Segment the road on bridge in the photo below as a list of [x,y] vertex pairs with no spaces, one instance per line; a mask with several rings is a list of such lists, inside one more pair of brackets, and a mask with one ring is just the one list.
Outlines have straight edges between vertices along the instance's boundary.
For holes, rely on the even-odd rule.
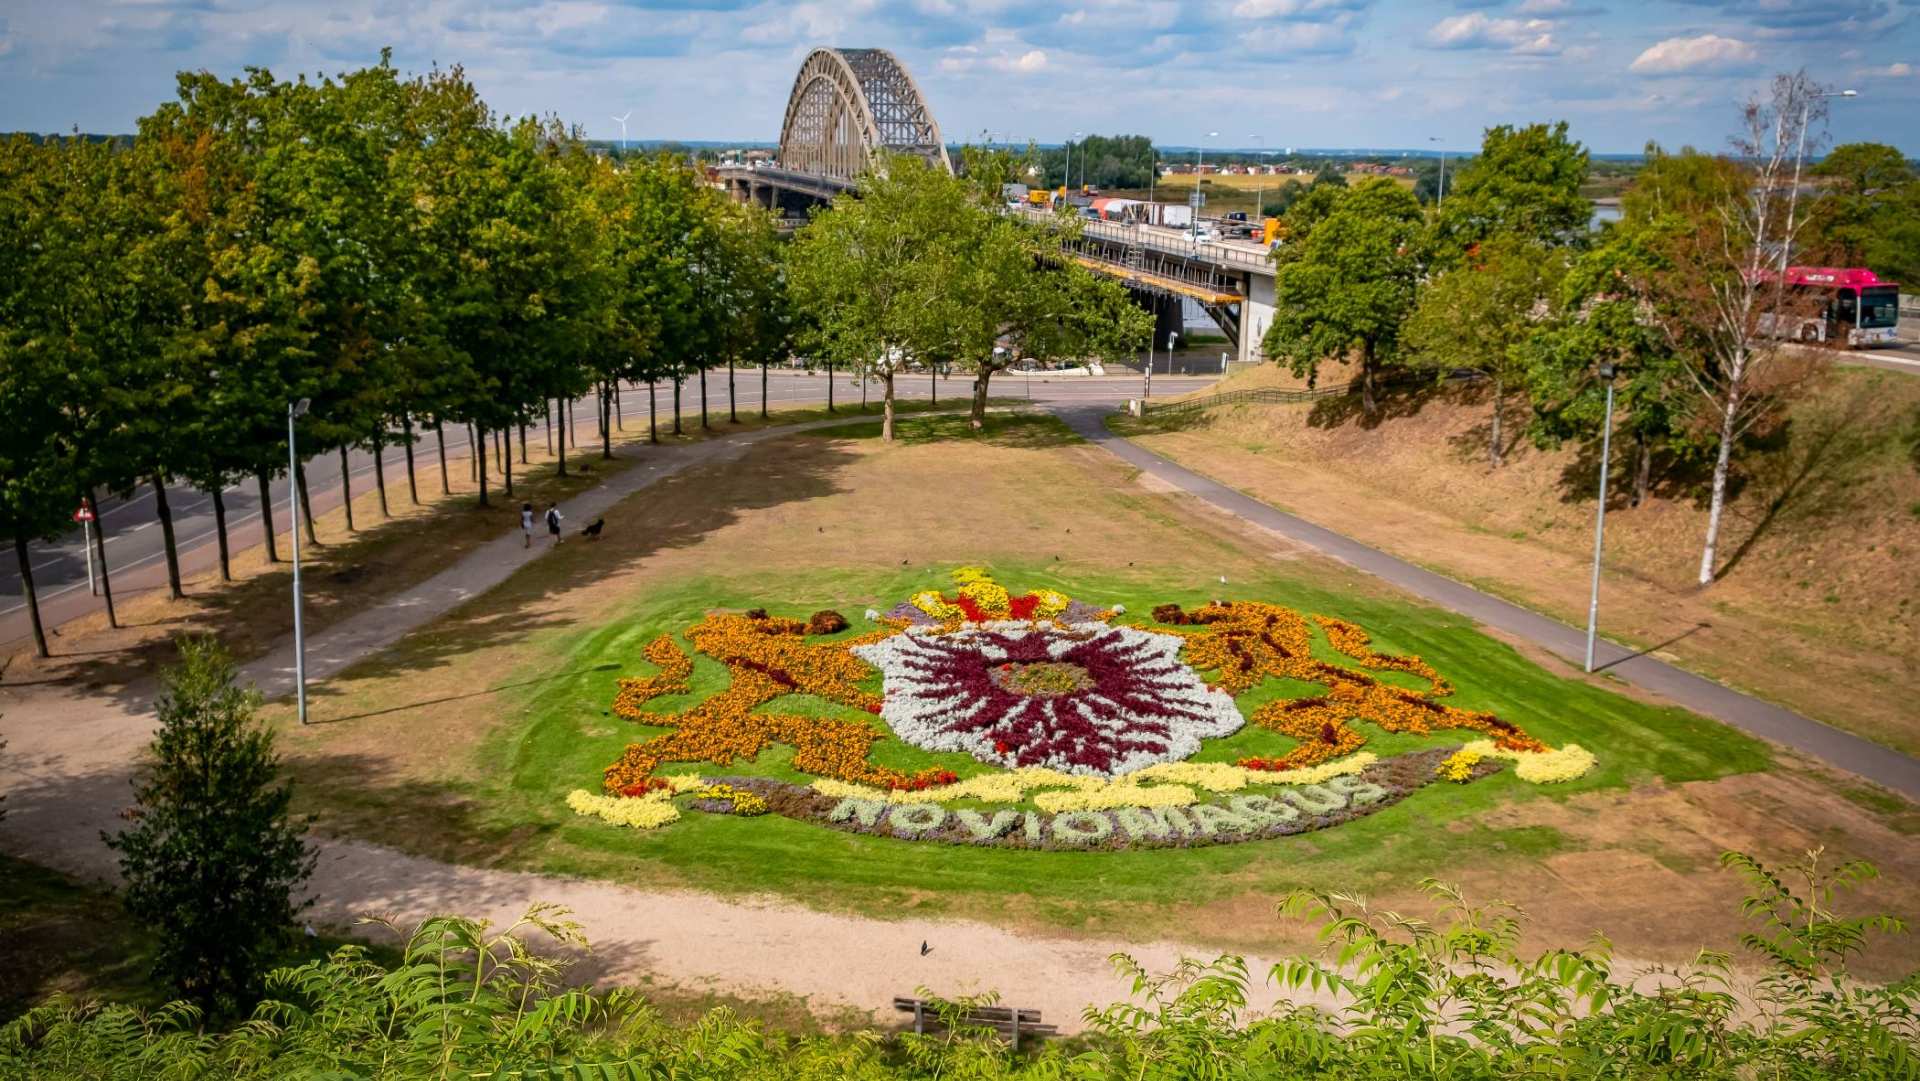
[[[99,503],[116,600],[165,585],[164,546],[149,485],[125,499],[106,497]],[[103,599],[89,594],[82,532],[78,525],[54,542],[29,545],[29,556],[45,622],[49,629],[103,607]],[[1030,398],[1038,403],[1117,406],[1140,393],[1139,377],[1074,377],[1002,372],[990,385],[996,398]],[[197,489],[175,485],[168,489],[184,576],[201,573],[218,565],[211,497]],[[251,478],[224,491],[230,541],[235,552],[262,543],[257,482]],[[0,568],[0,648],[16,648],[32,634],[20,576],[13,559]],[[770,407],[824,403],[827,380],[823,374],[777,371],[770,373],[767,400]],[[306,468],[314,514],[321,515],[341,505],[340,459],[334,452],[308,460]],[[620,409],[629,436],[646,425],[648,405],[645,385],[623,388]],[[432,438],[424,433],[415,451],[419,483],[425,492],[437,492],[438,458]],[[598,441],[593,398],[576,402],[574,435],[583,452],[595,452]],[[390,446],[382,456],[390,498],[405,501],[405,449]],[[757,414],[761,401],[758,369],[741,369],[736,378],[737,406],[743,414]],[[709,420],[723,425],[728,414],[725,371],[708,374]],[[1218,377],[1154,376],[1155,396],[1182,394],[1214,382]],[[373,455],[361,449],[348,455],[354,491],[364,493],[373,485]],[[285,532],[289,524],[286,480],[280,477],[270,487],[283,558],[288,550]],[[956,374],[940,381],[938,399],[962,407],[970,391],[970,378]],[[906,375],[896,382],[898,398],[927,399],[931,389],[930,376]],[[448,431],[448,468],[467,470],[468,444],[461,430]],[[857,405],[862,392],[858,381],[842,374],[835,381],[835,405]],[[699,424],[698,382],[683,388],[683,426]],[[670,388],[659,394],[660,416],[670,425]],[[868,384],[869,402],[877,411],[877,387]],[[543,440],[543,428],[529,428],[529,440]]]

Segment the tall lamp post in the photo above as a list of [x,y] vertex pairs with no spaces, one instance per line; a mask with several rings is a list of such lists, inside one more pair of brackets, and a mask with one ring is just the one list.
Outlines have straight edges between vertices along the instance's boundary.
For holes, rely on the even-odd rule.
[[[1190,198],[1192,239],[1196,246],[1199,240],[1200,208],[1202,204],[1201,186],[1203,179],[1204,157],[1204,141],[1196,149],[1196,164],[1194,189]],[[1206,132],[1206,138],[1218,137],[1219,131]]]
[[[1071,188],[1072,184],[1071,153],[1074,142],[1069,140],[1066,161],[1065,172],[1063,176],[1063,186]],[[1084,133],[1076,130],[1073,134],[1073,140],[1079,140]],[[1083,172],[1084,170],[1084,147],[1083,152]]]
[[[1858,96],[1858,90],[1846,89],[1841,91],[1811,95],[1803,101],[1795,160],[1794,183],[1789,195],[1789,206],[1785,237],[1789,242],[1793,235],[1797,205],[1797,197],[1805,148],[1807,127],[1810,119],[1811,103],[1813,99],[1853,98]],[[1784,282],[1790,255],[1787,242],[1781,245],[1780,266],[1781,281]]]
[[304,647],[298,507],[296,421],[308,413],[311,399],[303,398],[288,404],[289,482],[289,513],[293,574],[292,587],[293,599],[297,705],[299,724],[308,724],[308,711],[304,667]]
[[1592,673],[1595,668],[1595,650],[1606,500],[1610,459],[1611,416],[1613,411],[1615,366],[1610,363],[1602,363],[1598,370],[1599,377],[1606,382],[1606,400],[1603,428],[1603,443],[1599,479],[1595,538],[1585,656],[1585,672]]
[[[1440,151],[1440,160],[1439,183],[1437,191],[1437,206],[1444,206],[1444,198],[1446,155],[1443,147]],[[1430,136],[1427,141],[1436,143],[1441,141],[1439,137]]]

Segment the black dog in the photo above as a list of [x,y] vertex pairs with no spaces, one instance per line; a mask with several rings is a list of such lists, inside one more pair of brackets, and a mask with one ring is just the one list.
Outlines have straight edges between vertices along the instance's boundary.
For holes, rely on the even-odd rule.
[[602,532],[604,525],[604,517],[596,520],[581,531],[581,536],[591,540],[598,539]]

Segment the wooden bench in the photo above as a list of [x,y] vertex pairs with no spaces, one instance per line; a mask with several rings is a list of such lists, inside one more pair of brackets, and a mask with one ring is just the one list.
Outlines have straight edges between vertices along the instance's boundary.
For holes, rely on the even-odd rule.
[[[959,1022],[965,1026],[989,1028],[1009,1035],[1013,1049],[1018,1051],[1023,1034],[1030,1036],[1047,1036],[1055,1034],[1057,1026],[1042,1023],[1041,1013],[1038,1009],[1015,1008],[1000,1006],[975,1006],[960,1015]],[[913,1014],[915,1034],[924,1034],[929,1026],[939,1026],[945,1023],[934,1004],[920,998],[896,997],[893,1001],[896,1010]]]

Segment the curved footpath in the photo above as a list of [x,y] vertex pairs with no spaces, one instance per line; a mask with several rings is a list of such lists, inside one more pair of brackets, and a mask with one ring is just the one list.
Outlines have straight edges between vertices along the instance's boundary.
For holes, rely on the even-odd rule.
[[[1184,467],[1109,431],[1102,410],[1055,407],[1054,411],[1072,430],[1133,466],[1232,515],[1329,555],[1439,606],[1541,646],[1576,664],[1584,664],[1585,632],[1410,563],[1278,509]],[[1920,760],[1601,638],[1594,652],[1598,668],[1688,709],[1764,739],[1807,754],[1920,802]]]
[[[684,988],[754,995],[783,992],[804,998],[813,1010],[884,1011],[891,997],[925,987],[948,997],[993,990],[1004,1003],[1041,1009],[1048,1021],[1076,1031],[1085,1008],[1126,1000],[1132,985],[1115,972],[1108,957],[1123,950],[1154,971],[1168,971],[1184,956],[1212,954],[1177,944],[1022,934],[975,921],[911,919],[892,921],[814,911],[778,899],[725,899],[689,891],[650,891],[604,882],[454,866],[353,840],[319,839],[312,919],[342,925],[363,914],[383,914],[403,923],[448,911],[508,923],[537,900],[571,908],[595,948],[586,970],[605,982],[664,981]],[[122,692],[117,698],[54,684],[0,686],[0,736],[10,744],[0,759],[0,790],[8,793],[0,846],[34,861],[92,878],[111,879],[116,865],[99,834],[118,827],[134,764],[153,732],[154,716],[141,705],[152,695]],[[1573,632],[1291,518],[1158,459],[1106,433],[1098,413],[1063,413],[1077,431],[1124,458],[1263,526],[1279,529],[1449,606],[1551,645]],[[309,643],[308,671],[321,680],[499,583],[546,549],[525,552],[516,530],[478,549],[437,576],[317,636]],[[562,506],[570,521],[590,520],[653,482],[696,465],[728,461],[762,438],[873,419],[848,418],[779,427],[649,453],[649,458]],[[289,693],[292,664],[290,642],[242,671],[268,695]],[[1276,958],[1248,957],[1254,1009],[1268,1007],[1277,996],[1264,977]],[[1682,694],[1697,683],[1758,710],[1772,708],[1653,662],[1676,678]],[[1782,743],[1812,723],[1788,713]],[[1510,610],[1480,615],[1482,603]]]

